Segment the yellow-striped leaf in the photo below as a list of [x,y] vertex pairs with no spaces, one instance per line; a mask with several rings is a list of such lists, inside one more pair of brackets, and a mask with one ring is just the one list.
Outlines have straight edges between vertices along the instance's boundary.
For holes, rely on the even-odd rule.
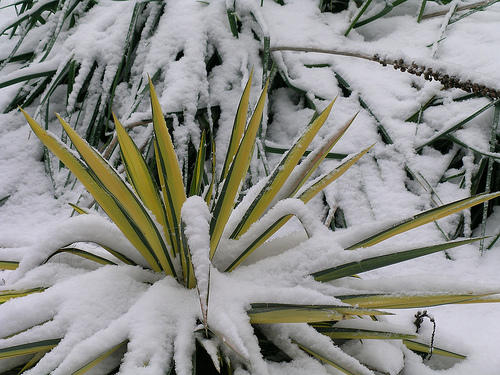
[[398,263],[437,252],[442,251],[480,240],[482,238],[475,238],[466,240],[452,241],[432,246],[425,247],[389,254],[369,258],[340,265],[320,271],[316,272],[312,274],[316,281],[320,281],[325,282],[349,276],[375,269]]
[[[365,375],[369,371],[364,372],[360,372],[356,370],[347,368],[346,366],[331,358],[325,356],[312,349],[307,347],[292,340],[295,344],[299,346],[302,350],[323,362],[327,363],[345,374],[350,375]],[[349,358],[352,359],[352,357]]]
[[237,151],[239,145],[245,131],[251,86],[253,74],[253,68],[252,70],[240,100],[234,122],[232,132],[224,165],[221,177],[222,182],[227,176],[228,171],[231,164]]
[[114,122],[123,162],[129,179],[136,192],[144,204],[154,215],[157,220],[164,230],[167,228],[167,220],[165,214],[165,209],[163,203],[158,194],[158,189],[144,160],[141,153],[124,128],[115,115],[113,113]]
[[44,261],[41,263],[43,264],[47,263],[51,258],[58,254],[63,253],[67,253],[79,256],[103,265],[115,265],[117,264],[103,257],[96,255],[84,250],[79,249],[72,247],[66,247],[57,250],[53,253]]
[[[429,345],[412,340],[408,339],[404,339],[403,342],[408,349],[419,352],[424,353],[430,353],[431,349]],[[454,358],[459,359],[466,359],[466,356],[437,347],[432,347],[432,353],[435,354]]]
[[182,175],[178,160],[174,149],[172,140],[167,127],[160,104],[151,80],[149,80],[154,131],[155,131],[155,142],[154,142],[157,166],[162,190],[165,203],[168,223],[167,233],[171,235],[174,253],[180,253],[182,245],[180,230],[180,214],[181,208],[186,199],[186,194],[184,188]]
[[151,248],[148,244],[140,230],[132,219],[131,214],[121,206],[121,202],[113,197],[94,174],[81,159],[77,158],[74,154],[68,147],[38,125],[25,111],[21,109],[33,131],[37,136],[66,166],[76,177],[80,181],[118,227],[136,248],[155,271],[159,271],[160,267]]
[[307,157],[298,167],[300,170],[296,185],[293,190],[289,197],[292,197],[306,182],[312,174],[326,157],[335,145],[346,132],[358,114],[355,114],[340,130],[340,131],[328,137],[321,147],[319,147],[308,155]]
[[322,334],[327,336],[333,339],[340,339],[345,340],[352,339],[356,339],[360,340],[365,339],[411,339],[418,338],[418,335],[411,334],[371,330],[364,329],[348,328],[331,326],[315,326],[313,323],[313,327]]
[[201,187],[203,179],[204,167],[206,147],[205,142],[205,131],[203,131],[201,136],[200,143],[198,151],[194,169],[192,179],[190,186],[189,193],[190,196],[197,195],[202,195]]
[[118,350],[127,345],[128,341],[129,340],[126,340],[108,350],[104,353],[76,371],[71,374],[74,375],[81,375],[85,373],[91,369],[102,361],[107,358]]
[[187,239],[184,233],[185,225],[181,219],[182,247],[181,262],[183,269],[183,274],[186,285],[188,289],[194,288],[196,285],[196,281],[193,266],[191,259],[191,255],[187,241]]
[[29,369],[39,362],[42,357],[49,351],[47,350],[43,351],[41,351],[35,354],[25,365],[18,374],[22,374]]
[[[302,192],[299,192],[298,200],[299,199],[306,203],[312,199],[317,194],[323,190],[327,186],[341,176],[346,171],[374,146],[370,146],[370,147],[355,155],[347,160],[330,172],[320,177]],[[286,215],[278,220],[273,224],[267,227],[231,264],[226,270],[226,272],[230,272],[233,270],[256,249],[281,228],[294,215]]]
[[[104,160],[100,154],[96,151],[84,140],[59,116],[57,117],[75,147],[87,165],[94,176],[96,181],[103,187],[105,191],[99,191],[97,195],[92,194],[95,199],[101,204],[101,200],[107,201],[110,198],[116,202],[114,207],[109,207],[107,211],[104,206],[101,205],[106,212],[116,224],[114,216],[122,220],[125,212],[128,216],[129,226],[131,223],[142,241],[138,244],[139,248],[147,248],[149,253],[154,254],[154,257],[159,261],[161,268],[166,274],[175,276],[175,270],[168,252],[167,246],[155,222],[151,216],[137,196],[127,185],[111,166]],[[129,234],[124,232],[125,235]]]
[[209,207],[210,208],[211,206],[212,198],[215,186],[216,176],[216,168],[215,170],[216,162],[216,146],[213,137],[214,136],[210,136],[210,144],[212,152],[211,169],[211,181],[209,186],[205,194],[205,201]]
[[55,339],[51,339],[34,342],[29,343],[0,349],[0,359],[12,358],[31,354],[35,354],[39,352],[47,351],[55,347],[61,341],[60,337]]
[[309,186],[299,193],[297,198],[301,200],[305,203],[309,202],[310,200],[330,184],[341,176],[354,164],[371,149],[375,145],[372,145],[367,148],[353,156],[349,158],[344,162],[330,172],[323,175],[317,179]]
[[363,295],[336,296],[341,300],[346,303],[357,306],[361,308],[372,309],[370,308],[385,309],[421,308],[449,304],[454,304],[473,300],[488,295],[458,294],[423,294],[411,295],[373,294],[366,294]]
[[464,304],[483,303],[496,303],[500,302],[500,295],[498,294],[493,294],[495,295],[491,295],[483,296],[469,300],[461,302],[457,302],[460,304]]
[[0,291],[0,304],[4,303],[11,299],[16,298],[22,297],[35,293],[43,292],[46,288],[38,287],[40,288],[35,288],[23,290],[10,290]]
[[352,319],[359,315],[392,315],[392,314],[376,310],[358,308],[350,306],[334,305],[299,305],[281,304],[253,303],[247,313],[252,324],[289,323],[309,323],[340,320]]
[[238,225],[231,235],[230,238],[237,238],[248,230],[248,229],[267,209],[303,156],[306,150],[319,130],[325,122],[333,106],[334,100],[327,107],[306,129],[298,140],[294,144],[290,150],[286,152],[280,162],[275,168],[269,177],[267,182],[246,211]]
[[14,270],[18,268],[19,264],[19,262],[13,261],[4,261],[0,260],[0,270]]
[[70,203],[67,203],[79,214],[88,214],[90,213],[86,210],[74,204]]
[[402,233],[417,227],[437,220],[447,216],[500,196],[500,192],[488,194],[482,194],[467,198],[434,208],[407,219],[383,231],[369,237],[347,248],[349,250],[358,248],[371,246],[398,234]]
[[225,179],[222,183],[222,188],[214,208],[210,227],[211,243],[210,258],[213,258],[222,234],[234,206],[237,197],[241,188],[242,183],[246,175],[250,161],[252,157],[256,137],[260,124],[264,108],[269,80],[263,89],[252,116],[246,129],[233,161],[230,165],[229,170]]

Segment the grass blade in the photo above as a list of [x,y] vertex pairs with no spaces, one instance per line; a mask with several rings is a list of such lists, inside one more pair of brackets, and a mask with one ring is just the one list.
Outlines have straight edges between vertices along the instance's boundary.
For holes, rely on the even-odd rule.
[[407,219],[383,231],[369,237],[347,248],[347,250],[350,250],[362,247],[368,247],[383,241],[391,237],[417,227],[437,220],[447,216],[500,196],[499,192],[495,193],[487,194],[482,194],[460,200],[438,207],[425,211],[417,215]]
[[316,281],[326,282],[350,276],[371,270],[380,268],[430,254],[474,242],[480,240],[480,237],[471,239],[442,243],[442,244],[418,248],[390,254],[373,257],[359,261],[344,264],[316,272],[312,274]]
[[465,119],[454,125],[446,129],[439,132],[433,136],[423,144],[416,147],[414,150],[419,151],[423,148],[431,144],[437,140],[445,136],[455,130],[460,128],[467,123],[473,119],[478,116],[491,107],[497,104],[500,100],[492,101],[471,115]]
[[[21,76],[19,76],[0,82],[0,89],[3,88],[22,82],[42,77],[50,77],[54,75],[57,71],[58,70],[52,69],[44,70],[38,69],[37,71],[29,72],[29,71],[25,74]],[[40,66],[37,67],[40,68]],[[44,64],[39,64],[42,65]]]
[[427,1],[428,0],[421,0],[418,14],[417,19],[417,23],[420,23],[422,19],[423,13],[424,15],[425,8]]
[[351,22],[348,28],[344,34],[344,36],[347,36],[350,32],[353,29],[360,18],[365,12],[371,3],[372,0],[367,0]]

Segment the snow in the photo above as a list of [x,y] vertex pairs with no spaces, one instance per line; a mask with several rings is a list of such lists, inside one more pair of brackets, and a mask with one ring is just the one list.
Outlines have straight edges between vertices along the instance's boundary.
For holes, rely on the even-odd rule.
[[[56,249],[77,241],[89,241],[116,249],[146,268],[147,264],[113,223],[99,212],[73,217],[68,203],[76,203],[84,194],[79,183],[72,190],[63,186],[65,170],[55,170],[52,182],[41,161],[44,150],[18,111],[0,114],[0,199],[7,198],[0,205],[0,260],[22,261],[16,271],[0,271],[0,290],[27,289],[43,286],[48,290],[0,304],[0,348],[48,338],[64,337],[28,374],[70,374],[97,356],[128,339],[120,374],[163,374],[174,359],[178,375],[191,374],[194,341],[204,337],[202,322],[206,319],[216,337],[205,345],[215,359],[217,346],[238,366],[234,374],[338,374],[337,370],[306,355],[294,342],[306,345],[368,375],[375,372],[360,366],[360,362],[390,374],[417,375],[495,375],[499,370],[500,303],[428,307],[436,322],[436,345],[467,355],[467,360],[447,362],[436,355],[428,362],[407,349],[398,341],[365,340],[348,342],[340,349],[304,323],[263,327],[274,339],[274,343],[295,358],[291,363],[277,364],[263,359],[246,311],[252,303],[343,304],[336,296],[356,292],[420,293],[424,292],[493,293],[500,291],[500,242],[481,256],[476,243],[447,251],[452,261],[440,253],[360,274],[363,279],[347,278],[329,283],[316,283],[309,273],[365,258],[445,241],[435,224],[428,224],[366,249],[342,250],[363,238],[426,209],[467,196],[476,162],[471,150],[463,159],[464,187],[442,179],[458,149],[441,152],[425,146],[419,154],[413,150],[490,103],[486,98],[453,101],[465,93],[457,89],[441,91],[442,85],[362,59],[327,54],[280,51],[272,55],[297,91],[284,86],[272,92],[267,108],[274,116],[265,120],[267,142],[289,148],[315,113],[306,103],[305,96],[321,111],[338,94],[331,116],[311,144],[316,147],[358,111],[358,117],[332,152],[351,154],[376,143],[373,150],[324,191],[327,203],[341,207],[348,228],[331,231],[321,224],[321,196],[306,205],[293,198],[277,203],[237,241],[222,237],[215,259],[209,260],[209,210],[201,197],[189,197],[181,211],[198,285],[188,291],[170,277],[122,264],[98,246],[90,245],[90,251],[118,262],[119,266],[103,266],[69,255],[57,255],[51,262],[41,265]],[[162,71],[156,87],[164,111],[173,119],[175,144],[180,162],[186,158],[188,140],[198,145],[199,133],[195,117],[197,108],[221,107],[217,136],[217,174],[221,170],[238,101],[253,66],[254,72],[251,108],[258,98],[263,71],[256,34],[270,36],[272,45],[335,49],[416,62],[500,89],[500,7],[499,3],[444,28],[445,15],[416,22],[419,1],[411,0],[384,17],[344,35],[356,7],[337,14],[319,12],[318,1],[290,0],[283,7],[274,1],[236,0],[236,11],[244,23],[238,39],[233,37],[227,21],[225,0],[209,2],[168,1],[155,34],[148,34],[159,8],[154,1],[145,5],[148,19],[132,70],[134,82],[120,85],[113,109],[126,125],[151,116],[147,99],[137,104],[135,97],[147,75]],[[77,21],[78,27],[63,31],[45,62],[25,68],[17,62],[0,70],[0,84],[28,73],[61,70],[70,57],[80,62],[80,72],[68,101],[68,116],[78,112],[77,94],[95,63],[97,67],[90,80],[89,92],[109,91],[123,52],[123,44],[136,3],[103,0]],[[492,107],[451,134],[476,149],[489,153],[493,111]],[[288,213],[297,217],[229,274],[222,272],[264,229]],[[414,333],[414,309],[397,310],[377,324],[384,329]],[[428,107],[419,124],[405,121],[434,95],[442,97],[442,106]],[[226,237],[263,182],[259,182],[237,208],[225,233]],[[18,84],[0,90],[0,108],[6,107],[22,85]],[[500,213],[497,206],[488,221],[487,235],[496,236],[500,223]],[[216,48],[223,62],[207,74],[205,64]],[[15,15],[12,7],[0,9],[0,25],[8,25]],[[438,222],[447,235],[456,228],[457,215]],[[144,144],[152,127],[134,129],[133,138]],[[337,84],[335,72],[348,82],[353,93],[346,97]],[[59,110],[67,105],[63,89],[49,105]],[[82,132],[92,118],[92,112],[86,108],[76,129]],[[1,56],[6,56],[15,44],[3,36],[0,40]],[[340,161],[327,159],[313,177],[333,169]],[[394,144],[384,144],[379,133],[377,120],[385,127]],[[429,4],[429,10],[441,10],[470,3],[454,1],[447,5]],[[40,120],[45,116],[36,101],[26,109]],[[426,320],[420,333],[423,340],[429,340],[433,326]],[[408,182],[405,166],[418,174],[420,183]],[[252,163],[252,178],[263,170],[256,157]],[[47,41],[30,35],[24,48]],[[112,359],[96,368],[96,373],[113,367]],[[49,115],[49,128],[59,135],[61,131]],[[280,161],[280,155],[268,154],[271,167]],[[90,97],[87,108],[97,105],[97,97]],[[377,119],[359,104],[362,99]],[[0,373],[10,362],[0,362]]]

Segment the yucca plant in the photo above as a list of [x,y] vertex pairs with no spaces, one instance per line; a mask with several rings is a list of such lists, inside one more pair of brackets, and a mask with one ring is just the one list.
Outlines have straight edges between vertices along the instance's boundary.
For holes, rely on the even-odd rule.
[[[266,83],[248,122],[251,77],[241,97],[223,169],[218,177],[211,165],[205,166],[206,138],[202,136],[190,185],[186,186],[157,96],[150,81],[156,173],[152,173],[140,152],[115,116],[115,123],[126,179],[60,117],[60,122],[77,152],[38,125],[27,113],[23,112],[34,133],[73,173],[92,195],[114,225],[76,206],[82,216],[69,220],[77,225],[75,233],[63,236],[68,246],[38,249],[20,262],[0,262],[1,268],[13,270],[16,282],[2,288],[0,313],[8,324],[0,326],[0,369],[27,373],[82,374],[88,371],[95,373],[205,374],[209,372],[266,374],[286,370],[288,361],[305,362],[308,370],[321,371],[321,365],[308,358],[308,354],[346,374],[373,374],[372,370],[338,348],[346,340],[401,340],[411,350],[465,358],[421,340],[415,330],[404,329],[382,321],[390,313],[382,310],[464,303],[493,302],[497,298],[486,293],[368,293],[344,288],[336,282],[371,270],[473,242],[476,238],[390,251],[378,249],[362,250],[404,232],[496,197],[499,193],[478,195],[431,209],[364,238],[350,234],[351,244],[341,247],[346,235],[331,232],[303,206],[358,161],[372,146],[344,159],[333,169],[310,180],[319,165],[353,122],[354,118],[305,157],[306,150],[330,113],[333,102],[309,124],[269,175],[242,195],[241,188],[246,177],[265,105],[267,87]],[[32,285],[33,273],[51,273],[52,257],[66,253],[68,268],[80,256],[99,265],[94,267],[75,268],[56,283]],[[269,240],[294,215],[301,221],[308,238],[297,241],[292,234]],[[273,257],[256,253],[273,247]],[[89,228],[78,233],[78,225]],[[37,311],[27,308],[36,305]]]

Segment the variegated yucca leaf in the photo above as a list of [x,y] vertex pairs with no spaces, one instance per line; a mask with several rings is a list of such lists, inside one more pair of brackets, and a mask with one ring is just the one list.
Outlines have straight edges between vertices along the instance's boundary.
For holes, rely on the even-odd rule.
[[258,324],[283,323],[309,323],[338,320],[353,319],[360,315],[393,315],[390,313],[368,309],[359,308],[346,305],[299,305],[271,303],[253,303],[247,313],[250,318],[251,323]]
[[[174,254],[179,254],[183,251],[180,230],[180,216],[181,208],[186,199],[186,195],[183,183],[183,178],[171,137],[168,130],[159,101],[151,81],[149,81],[154,132],[155,134],[154,144],[158,173],[166,209],[168,223],[165,229],[170,237],[172,243]],[[183,270],[188,265],[183,264]]]
[[248,124],[225,178],[221,183],[222,186],[213,209],[210,230],[211,243],[210,258],[213,258],[224,229],[234,207],[235,201],[239,193],[253,154],[256,136],[259,128],[265,104],[267,89],[269,82],[266,82],[251,118]]
[[474,238],[472,239],[453,241],[431,246],[423,247],[410,250],[367,258],[363,259],[359,261],[355,261],[337,266],[313,273],[312,275],[316,280],[325,282],[350,276],[375,269],[398,263],[437,252],[447,250],[459,246],[471,243],[480,240],[480,238]]
[[160,198],[158,189],[149,169],[141,153],[124,128],[116,116],[113,115],[117,137],[120,145],[120,149],[123,162],[129,180],[137,194],[148,209],[154,214],[156,219],[164,230],[168,228],[164,205]]
[[[98,153],[94,150],[63,120],[59,118],[61,123],[73,142],[83,159],[76,157],[72,151],[52,134],[46,131],[31,118],[26,112],[22,110],[31,128],[44,144],[49,149],[64,163],[92,195],[103,209],[156,272],[162,270],[169,274],[175,274],[175,269],[171,267],[167,258],[168,254],[167,248],[155,223],[136,195],[129,188],[112,167],[107,164]],[[157,256],[157,252],[163,253],[163,262],[160,262]]]
[[414,339],[419,337],[413,334],[382,331],[363,329],[355,328],[335,327],[335,325],[325,326],[311,324],[320,333],[333,339],[344,340],[348,340],[353,339],[357,340],[372,339],[387,339],[391,340]]
[[204,167],[206,147],[205,143],[206,141],[206,134],[204,130],[201,136],[200,143],[197,155],[192,179],[189,190],[189,196],[197,195],[201,196],[204,194],[201,190],[204,172]]
[[479,295],[469,294],[447,294],[441,293],[431,294],[427,293],[411,294],[393,294],[376,293],[372,294],[357,295],[341,296],[336,296],[343,302],[363,308],[368,309],[396,309],[419,308],[443,305],[447,304],[468,303],[473,302],[475,299],[487,296],[488,294]]
[[319,360],[332,366],[343,373],[349,375],[364,375],[370,373],[367,369],[363,372],[361,372],[344,363],[339,363],[340,361],[336,359],[330,358],[325,355],[320,353],[316,350],[310,347],[300,343],[292,341],[301,349]]
[[128,342],[128,340],[126,340],[111,348],[93,360],[88,363],[87,364],[71,374],[72,375],[81,375],[85,373],[104,360],[110,356],[118,350],[126,346]]
[[[327,107],[306,129],[300,137],[286,153],[270,175],[267,181],[250,205],[230,237],[237,238],[247,231],[251,224],[258,220],[261,216],[269,207],[271,203],[285,183],[289,179],[290,175],[297,165],[315,136],[327,119],[335,100],[334,99]],[[312,164],[310,168],[314,168],[314,163],[310,163]],[[306,170],[305,176],[308,171]]]
[[366,247],[374,245],[396,235],[431,222],[438,220],[445,217],[482,203],[500,196],[500,192],[488,194],[481,194],[476,196],[470,197],[428,210],[407,219],[389,228],[371,236],[348,247],[347,249],[350,250],[362,247]]
[[41,263],[43,264],[47,263],[51,258],[58,254],[65,253],[76,255],[95,262],[104,265],[115,265],[117,264],[105,258],[84,250],[72,247],[65,247],[58,250],[53,253],[44,261]]
[[0,270],[14,270],[18,268],[19,264],[19,262],[13,261],[4,261],[0,260]]
[[226,178],[229,171],[229,168],[234,159],[247,125],[247,116],[253,73],[253,69],[252,69],[239,103],[235,118],[227,152],[221,176],[221,183]]
[[[349,158],[331,171],[322,175],[296,193],[297,198],[306,203],[310,201],[315,196],[344,173],[356,162],[371,149],[372,145],[370,147]],[[264,230],[261,234],[257,235],[253,242],[227,267],[226,272],[229,272],[233,270],[239,265],[255,250],[287,223],[294,215],[289,214],[281,218]]]
[[59,338],[54,338],[56,339],[51,339],[28,343],[9,347],[1,348],[0,351],[0,359],[4,359],[9,358],[18,357],[31,354],[35,354],[40,352],[44,352],[53,348],[62,340]]
[[11,299],[22,297],[35,293],[43,292],[46,289],[42,287],[37,287],[39,288],[35,288],[23,290],[8,290],[0,291],[0,304],[4,303]]
[[357,116],[356,114],[336,133],[334,133],[325,140],[322,145],[309,154],[296,168],[298,175],[295,179],[294,184],[290,187],[293,189],[291,193],[286,195],[292,198],[308,180],[327,156],[331,150],[335,145],[347,131]]
[[410,339],[403,339],[403,342],[408,349],[418,352],[423,353],[428,353],[432,352],[434,354],[440,355],[453,358],[460,359],[467,359],[464,355],[447,350],[433,346],[432,345],[432,349],[429,345]]

